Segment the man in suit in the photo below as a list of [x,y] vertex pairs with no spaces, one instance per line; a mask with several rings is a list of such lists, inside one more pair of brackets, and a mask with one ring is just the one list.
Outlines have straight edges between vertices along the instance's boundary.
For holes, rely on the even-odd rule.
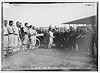
[[25,23],[23,29],[24,36],[23,45],[23,50],[26,50],[27,48],[28,43],[29,39],[28,36],[29,32],[28,27],[28,23]]
[[45,48],[48,48],[49,40],[49,33],[47,29],[46,29],[44,33],[44,36]]

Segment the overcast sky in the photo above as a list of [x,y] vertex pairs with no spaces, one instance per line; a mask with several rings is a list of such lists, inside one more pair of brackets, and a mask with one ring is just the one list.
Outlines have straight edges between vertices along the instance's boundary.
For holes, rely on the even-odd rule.
[[37,4],[39,5],[35,4],[28,4],[28,5],[26,4],[22,5],[24,4],[17,6],[12,5],[14,4],[6,5],[4,7],[4,19],[10,20],[14,20],[15,22],[18,21],[22,22],[24,24],[25,22],[29,22],[27,23],[32,24],[36,26],[37,27],[46,27],[50,25],[55,26],[63,26],[62,23],[78,19],[91,16],[94,15],[96,15],[97,11],[96,13],[96,3],[91,3],[91,6],[87,6],[86,7],[87,3],[67,3],[63,4]]

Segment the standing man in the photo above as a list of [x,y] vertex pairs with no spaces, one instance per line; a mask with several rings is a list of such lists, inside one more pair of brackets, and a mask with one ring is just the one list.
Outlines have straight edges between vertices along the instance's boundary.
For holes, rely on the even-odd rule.
[[79,27],[77,27],[76,36],[76,43],[78,47],[78,51],[81,51],[82,47],[81,49],[81,28]]
[[8,55],[8,32],[7,27],[8,21],[6,20],[4,20],[4,30],[3,28],[4,31],[3,36],[4,34],[3,41],[4,49],[3,52],[4,50],[3,57]]
[[68,39],[69,41],[68,37],[69,39],[68,30],[65,30],[64,37],[65,35],[65,47],[68,48]]
[[12,54],[13,53],[14,43],[14,34],[13,25],[13,21],[11,20],[10,19],[9,23],[8,27],[7,27],[9,35],[8,37],[9,41],[8,39],[9,45],[8,43],[9,50],[9,54]]
[[18,22],[16,22],[16,25],[13,25],[14,33],[14,47],[13,52],[19,51],[18,50],[18,42],[19,44],[18,40],[19,34],[18,28],[17,25],[18,27]]
[[44,38],[45,48],[48,48],[49,38],[49,33],[47,29],[46,29],[44,33]]
[[72,47],[73,45],[73,50],[76,51],[76,29],[73,28],[73,37],[72,38],[73,44]]
[[24,34],[24,28],[20,22],[19,24],[19,35],[21,42],[22,46],[23,44],[25,32]]
[[73,45],[74,43],[73,39],[74,33],[72,26],[70,26],[69,37],[70,35],[69,40],[69,47],[72,51],[73,49]]
[[22,38],[23,38],[22,35],[22,22],[21,24],[18,20],[16,23],[16,25],[18,28],[18,47],[17,45],[18,50],[20,50],[22,45],[22,41],[23,43]]
[[60,38],[61,33],[59,28],[56,32],[55,37],[55,39],[56,47],[59,48],[61,47],[61,38],[60,40],[61,36]]
[[28,27],[28,23],[25,23],[23,30],[24,32],[24,38],[23,43],[24,49],[26,49],[28,44],[29,39],[28,36],[29,32]]
[[31,44],[30,48],[33,49],[35,49],[36,39],[36,35],[37,33],[34,26],[33,28],[31,24],[29,31],[30,36]]
[[53,33],[51,29],[49,29],[49,43],[48,48],[51,48],[53,41]]

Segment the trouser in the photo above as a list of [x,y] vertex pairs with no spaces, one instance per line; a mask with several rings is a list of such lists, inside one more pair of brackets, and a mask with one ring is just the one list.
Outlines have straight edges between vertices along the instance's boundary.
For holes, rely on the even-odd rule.
[[85,37],[83,40],[83,52],[87,53],[88,55],[90,51],[89,45],[90,47],[91,44],[91,40],[89,38]]
[[87,38],[83,38],[82,42],[83,46],[83,47],[82,51],[86,53],[88,53],[88,45]]
[[13,52],[14,44],[14,35],[12,34],[10,34],[8,40],[9,44],[8,42],[9,46],[8,44],[9,48],[9,53],[12,53]]
[[15,47],[13,51],[15,52],[18,51],[18,35],[14,35],[14,47]]
[[3,48],[4,46],[3,53],[4,51],[3,55],[8,55],[8,36],[4,36],[3,41]]
[[13,47],[14,45],[14,35],[12,34],[10,35],[9,36],[9,47]]
[[[87,47],[86,45],[87,50],[86,53],[87,51],[90,55],[92,51],[92,42],[91,38],[88,37],[86,41],[87,41]],[[94,46],[94,45],[93,44],[93,46]]]
[[74,38],[70,37],[69,42],[69,47],[71,51],[73,48],[73,42],[74,44],[73,39]]
[[41,41],[40,39],[41,45],[42,47],[44,44],[44,37],[42,36],[40,37]]
[[34,50],[35,47],[36,41],[36,36],[32,36],[30,37],[31,41],[31,46]]
[[24,35],[23,46],[23,50],[27,49],[28,48],[28,44],[29,38],[27,34]]
[[27,33],[26,35],[25,33],[24,38],[23,44],[26,45],[28,44],[28,40],[29,40]]
[[59,41],[60,39],[56,37],[55,42],[57,48],[61,47],[60,46],[60,42],[62,41]]
[[51,36],[49,39],[49,43],[48,48],[51,48],[53,42],[53,38]]
[[49,39],[50,38],[45,38],[44,43],[45,41],[45,47],[47,48],[48,47]]
[[80,38],[79,46],[79,50],[82,52],[86,51],[85,50],[85,48],[84,50],[85,44],[83,43],[85,43],[83,38]]
[[76,42],[78,47],[78,51],[81,51],[81,39],[76,39]]
[[68,48],[68,42],[69,41],[65,40],[65,47]]
[[71,38],[71,48],[72,50],[76,50],[76,38]]

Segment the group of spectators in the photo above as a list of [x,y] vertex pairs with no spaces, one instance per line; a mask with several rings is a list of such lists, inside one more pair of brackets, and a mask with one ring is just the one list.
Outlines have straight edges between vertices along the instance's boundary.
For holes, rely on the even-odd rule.
[[[36,38],[38,38],[40,41],[40,47],[49,48],[53,47],[52,46],[52,45],[56,47],[57,48],[61,48],[59,49],[65,48],[71,50],[77,50],[82,52],[85,53],[94,55],[94,48],[98,49],[97,34],[97,29],[94,25],[94,27],[90,26],[86,25],[88,26],[77,27],[76,29],[70,26],[70,28],[69,29],[61,28],[57,28],[56,25],[53,29],[51,26],[51,25],[46,29],[40,28],[36,28],[36,27],[32,25],[28,25],[28,23],[26,22],[23,27],[21,22],[17,21],[14,25],[14,21],[10,20],[9,22],[6,20],[4,20],[4,21],[3,25],[4,23],[3,31],[4,29],[3,36],[4,34],[3,40],[4,54],[8,55],[13,52],[15,52],[21,49],[25,49],[24,50],[28,48],[28,46],[28,45],[32,45],[30,46],[29,47],[29,48],[34,49],[35,47],[36,42]],[[43,36],[40,36],[36,37],[37,34],[43,34]],[[24,48],[19,48],[20,45],[24,46],[22,47]]]
[[[77,27],[76,29],[71,26],[70,27],[69,29],[61,28],[54,27],[54,28],[49,27],[49,29],[52,29],[53,34],[54,38],[53,39],[53,44],[54,44],[56,48],[61,48],[59,49],[64,48],[71,50],[77,50],[82,52],[88,54],[94,55],[94,51],[98,51],[98,44],[97,37],[98,39],[97,34],[97,27],[95,26],[93,27],[89,25],[85,26]],[[40,33],[44,33],[44,36],[37,37],[41,40],[41,46],[45,46],[48,45],[48,39],[49,35],[46,34],[48,34],[48,30],[46,29],[47,30],[42,29],[38,29],[40,30],[36,30]],[[97,55],[97,52],[96,53]]]

